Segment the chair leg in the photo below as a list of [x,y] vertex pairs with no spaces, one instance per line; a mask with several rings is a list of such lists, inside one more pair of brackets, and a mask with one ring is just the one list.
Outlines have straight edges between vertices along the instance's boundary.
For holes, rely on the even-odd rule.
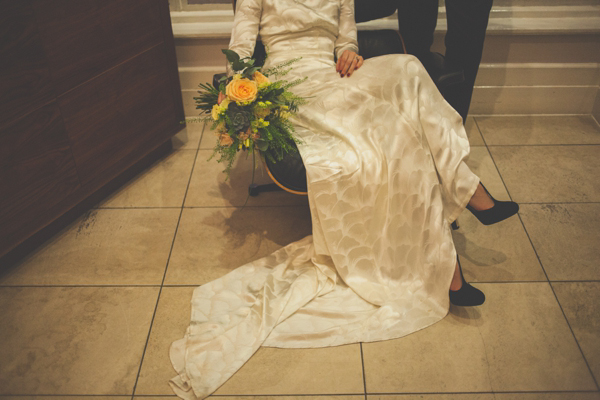
[[250,196],[257,197],[260,193],[265,192],[282,191],[283,189],[274,183],[270,183],[272,184],[262,184],[264,185],[251,184],[248,189]]

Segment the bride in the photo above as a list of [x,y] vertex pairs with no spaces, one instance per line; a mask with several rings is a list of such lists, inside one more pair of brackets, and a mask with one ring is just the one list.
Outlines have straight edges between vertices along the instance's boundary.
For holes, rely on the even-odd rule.
[[307,171],[308,194],[312,221],[312,235],[289,245],[264,258],[238,268],[219,279],[197,288],[193,294],[191,323],[184,338],[173,343],[170,357],[178,375],[169,382],[177,395],[185,399],[204,398],[218,388],[242,366],[260,346],[291,348],[321,347],[398,338],[424,328],[444,318],[451,303],[462,306],[483,304],[484,294],[463,280],[449,225],[466,207],[484,224],[495,223],[518,212],[516,203],[495,201],[464,162],[470,150],[460,116],[444,100],[417,59],[407,55],[389,55],[363,61],[358,54],[353,0],[238,0],[230,47],[242,57],[251,57],[259,33],[268,53],[265,68],[302,56],[286,79],[309,77],[293,91],[310,99],[293,120],[301,144],[299,149]]

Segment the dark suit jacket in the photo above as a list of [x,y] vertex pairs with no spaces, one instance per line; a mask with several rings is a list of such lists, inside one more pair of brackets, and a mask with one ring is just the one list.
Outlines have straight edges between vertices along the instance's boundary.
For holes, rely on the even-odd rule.
[[[381,18],[391,15],[396,11],[397,5],[395,0],[355,0],[355,18],[356,22],[363,22]],[[414,0],[419,1],[421,0]]]

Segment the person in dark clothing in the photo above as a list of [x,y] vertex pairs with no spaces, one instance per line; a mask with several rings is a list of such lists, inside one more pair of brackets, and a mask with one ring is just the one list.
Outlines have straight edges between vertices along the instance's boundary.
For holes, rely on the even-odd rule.
[[[355,13],[357,22],[366,21],[391,15],[398,9],[399,30],[403,38],[408,53],[417,56],[441,89],[445,98],[459,113],[465,122],[468,113],[476,77],[481,59],[486,31],[493,0],[445,0],[447,23],[448,27],[445,39],[446,50],[445,57],[431,51],[438,14],[438,0],[355,0]],[[464,81],[441,88],[438,77],[461,70],[464,72]]]

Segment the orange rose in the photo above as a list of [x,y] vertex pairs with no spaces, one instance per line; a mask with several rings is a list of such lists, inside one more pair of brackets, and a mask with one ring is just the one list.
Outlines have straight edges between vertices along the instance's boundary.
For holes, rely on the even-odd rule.
[[253,78],[257,85],[260,86],[267,85],[271,83],[269,79],[259,71],[255,71],[253,75]]
[[219,136],[219,144],[222,146],[230,146],[232,143],[233,145],[233,140],[229,134],[224,133]]
[[246,131],[241,133],[238,135],[238,139],[241,141],[244,141],[249,138],[252,131],[250,127],[246,130]]
[[233,101],[240,102],[250,102],[255,101],[258,90],[257,84],[253,81],[246,78],[240,79],[234,79],[227,85],[226,89],[226,93],[229,99]]

